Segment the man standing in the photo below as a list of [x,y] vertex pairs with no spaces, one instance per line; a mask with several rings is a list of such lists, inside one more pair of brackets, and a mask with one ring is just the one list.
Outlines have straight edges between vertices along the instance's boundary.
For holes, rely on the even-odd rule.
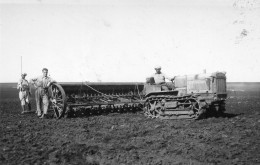
[[38,117],[42,118],[46,118],[47,113],[49,104],[49,96],[48,89],[51,84],[51,83],[55,82],[53,79],[48,76],[48,69],[43,67],[42,72],[43,75],[36,78],[31,79],[31,80],[36,88],[35,96],[37,109],[37,113]]
[[22,112],[20,113],[24,114],[26,112],[25,107],[26,103],[27,103],[29,111],[31,110],[31,106],[29,98],[30,94],[31,96],[31,91],[29,83],[25,78],[27,74],[26,73],[22,73],[24,74],[21,74],[21,79],[19,79],[17,87],[18,90],[19,88],[19,98],[21,102]]

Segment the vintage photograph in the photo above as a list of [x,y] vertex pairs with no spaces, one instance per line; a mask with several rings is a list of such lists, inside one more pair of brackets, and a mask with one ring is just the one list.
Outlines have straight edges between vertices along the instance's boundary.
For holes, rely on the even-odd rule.
[[59,164],[118,165],[240,165],[256,165],[260,163],[260,0],[254,0],[0,0],[0,148],[0,164],[21,164],[52,165]]

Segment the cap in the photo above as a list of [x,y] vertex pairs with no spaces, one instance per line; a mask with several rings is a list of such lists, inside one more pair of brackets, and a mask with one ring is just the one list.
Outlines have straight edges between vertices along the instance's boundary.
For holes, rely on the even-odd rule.
[[161,69],[161,66],[155,66],[154,69]]
[[22,73],[21,76],[27,76],[27,73]]

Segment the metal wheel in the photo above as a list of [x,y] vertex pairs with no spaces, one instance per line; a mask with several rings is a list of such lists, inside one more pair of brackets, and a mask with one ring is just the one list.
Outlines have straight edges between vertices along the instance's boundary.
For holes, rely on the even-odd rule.
[[51,105],[50,106],[53,113],[53,117],[58,119],[62,117],[66,109],[66,97],[65,93],[63,89],[59,84],[55,83],[54,83],[49,87],[50,95],[50,101]]
[[203,108],[198,101],[194,99],[193,98],[194,103],[193,101],[193,107],[194,115],[195,119],[199,119],[203,118],[203,114],[204,115],[206,110],[204,106]]
[[184,108],[188,109],[192,109],[193,107],[192,101],[189,99],[188,99],[183,102],[187,105],[184,105]]
[[160,116],[161,110],[162,108],[160,103],[157,103],[157,101],[153,101],[153,102],[148,101],[143,109],[144,109],[144,114],[149,117],[154,118],[158,118]]

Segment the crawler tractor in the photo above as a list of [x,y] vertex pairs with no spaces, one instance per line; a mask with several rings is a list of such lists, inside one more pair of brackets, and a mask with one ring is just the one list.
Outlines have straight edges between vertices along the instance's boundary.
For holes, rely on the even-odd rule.
[[155,84],[153,78],[148,78],[146,83],[93,83],[88,82],[80,83],[54,83],[49,89],[51,106],[51,110],[55,118],[68,117],[72,117],[90,115],[97,115],[116,112],[118,113],[142,111],[147,117],[165,119],[180,119],[184,118],[193,119],[200,119],[208,115],[219,115],[225,111],[225,101],[227,97],[226,86],[226,76],[224,72],[216,72],[209,74],[201,74],[180,76],[176,76],[173,82],[168,82],[164,84]]
[[154,85],[154,81],[153,78],[148,79],[145,88],[146,96],[145,94],[144,112],[146,116],[154,118],[169,119],[190,118],[199,119],[205,117],[205,115],[219,115],[225,111],[225,101],[227,97],[226,88],[226,78],[225,73],[221,72],[217,72],[210,74],[201,74],[181,76],[176,76],[174,83],[168,83],[161,85]]

